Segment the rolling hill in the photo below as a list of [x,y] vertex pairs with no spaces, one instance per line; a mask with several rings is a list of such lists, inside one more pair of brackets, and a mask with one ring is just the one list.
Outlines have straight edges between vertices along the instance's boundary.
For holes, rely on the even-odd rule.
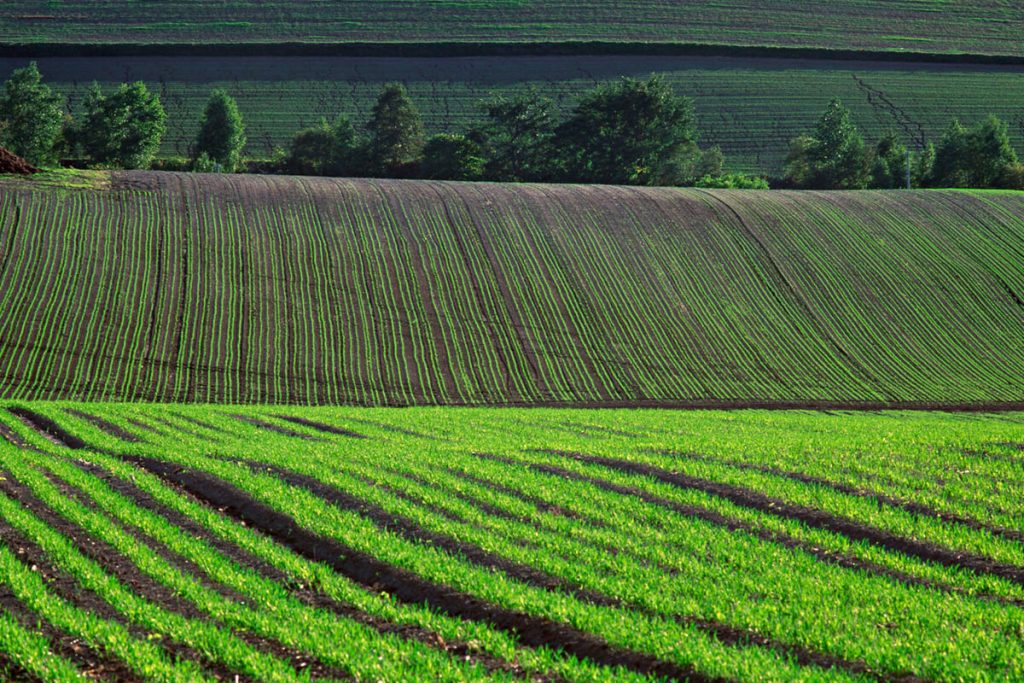
[[846,2],[801,0],[726,0],[710,3],[696,1],[589,0],[582,2],[523,0],[376,0],[358,3],[340,0],[246,2],[235,0],[213,3],[197,0],[176,0],[172,3],[117,0],[101,4],[80,0],[41,4],[32,0],[7,0],[0,9],[0,43],[126,44],[283,43],[345,44],[354,42],[396,44],[415,42],[500,43],[595,41],[618,43],[710,44],[740,46],[780,46],[825,49],[894,51],[1022,56],[1019,28],[1024,20],[1024,10],[1019,4],[997,0],[850,0]]
[[5,398],[248,403],[574,405],[1024,405],[1024,194],[949,192],[797,193],[487,184],[115,172],[79,189],[30,181],[0,180],[0,396]]

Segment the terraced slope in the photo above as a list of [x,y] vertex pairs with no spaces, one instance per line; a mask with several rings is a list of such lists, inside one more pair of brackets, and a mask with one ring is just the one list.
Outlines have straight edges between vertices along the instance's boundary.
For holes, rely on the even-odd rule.
[[[286,146],[298,129],[345,113],[359,126],[366,121],[382,86],[389,81],[404,81],[430,132],[463,130],[482,119],[480,101],[493,92],[511,92],[533,85],[568,111],[578,96],[600,83],[625,76],[644,78],[658,72],[679,92],[694,99],[703,146],[721,145],[730,169],[780,176],[791,138],[812,129],[831,98],[839,97],[852,109],[854,121],[871,144],[889,130],[897,131],[916,152],[928,141],[936,142],[953,117],[972,123],[994,113],[1010,124],[1011,140],[1024,155],[1024,70],[1008,66],[708,57],[598,56],[547,57],[405,58],[349,57],[157,57],[55,58],[37,60],[47,82],[66,95],[77,113],[93,81],[110,90],[126,79],[143,79],[159,96],[169,115],[162,155],[189,155],[210,91],[223,87],[237,98],[246,123],[250,154],[269,158],[275,146]],[[0,59],[0,78],[27,63],[28,59]]]
[[716,44],[747,46],[791,46],[811,48],[1023,55],[1018,33],[1024,17],[1020,3],[995,0],[726,0],[720,2],[627,0],[376,0],[356,3],[349,0],[314,0],[300,3],[275,0],[258,3],[236,0],[214,3],[196,0],[153,3],[118,0],[97,4],[88,0],[67,0],[42,6],[36,0],[7,0],[0,8],[0,43],[132,44],[286,42],[317,43],[435,43],[439,40],[476,43],[599,41],[630,43]]
[[13,398],[340,404],[583,404],[1024,404],[1024,194],[947,192],[802,193],[738,192],[143,173],[114,173],[106,187],[75,189],[7,179],[0,189],[0,395]]
[[0,671],[18,680],[69,681],[84,679],[197,681],[420,680],[623,681],[980,681],[1024,679],[1024,521],[1018,492],[1024,484],[1024,414],[976,415],[453,409],[323,409],[7,403],[0,410]]

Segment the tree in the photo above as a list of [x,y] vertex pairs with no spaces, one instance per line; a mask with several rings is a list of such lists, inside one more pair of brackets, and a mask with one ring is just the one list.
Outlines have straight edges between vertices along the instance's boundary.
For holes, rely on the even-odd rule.
[[497,96],[483,103],[488,122],[473,130],[469,137],[480,146],[486,159],[483,175],[489,180],[508,182],[524,182],[549,180],[555,175],[553,141],[557,124],[554,103],[551,99],[541,95],[535,87],[511,97]]
[[452,134],[438,134],[431,137],[424,147],[421,171],[424,178],[451,180],[478,180],[483,177],[484,163],[479,146],[464,135]]
[[894,132],[888,132],[877,143],[871,168],[871,187],[881,189],[892,189],[905,187],[907,175],[907,148],[902,143]]
[[818,144],[817,140],[812,135],[800,135],[791,140],[786,160],[784,174],[786,181],[794,187],[807,187],[812,184],[815,172],[814,163],[812,156]]
[[111,95],[105,97],[98,85],[94,85],[85,99],[85,117],[79,131],[79,140],[87,156],[95,163],[106,165],[115,165],[127,169],[144,168],[149,165],[159,148],[165,129],[166,115],[157,95],[151,94],[142,81],[129,84],[123,84]]
[[246,144],[244,125],[235,100],[224,90],[218,89],[212,93],[206,106],[201,127],[195,144],[194,155],[196,159],[205,154],[209,161],[219,165],[225,172],[234,172],[240,168],[243,150]]
[[691,100],[677,95],[659,76],[653,76],[645,81],[625,77],[617,82],[600,86],[582,98],[570,118],[556,129],[556,144],[560,150],[568,179],[573,181],[640,185],[677,184],[678,155],[694,145],[697,137],[695,117]]
[[0,145],[38,166],[53,164],[56,160],[55,148],[61,135],[64,121],[63,98],[53,93],[50,88],[42,83],[42,77],[34,61],[27,67],[15,70],[5,85],[0,100]]
[[347,175],[358,171],[360,166],[356,159],[357,143],[353,126],[346,116],[340,115],[331,126],[324,118],[317,126],[300,131],[292,140],[287,157],[284,162],[284,167],[288,172],[303,175]]
[[725,162],[725,158],[719,146],[716,145],[702,152],[695,174],[697,178],[722,176]]
[[370,119],[366,126],[370,136],[368,148],[369,171],[374,175],[398,175],[402,173],[402,168],[418,159],[423,147],[423,128],[419,113],[401,84],[393,83],[384,86],[372,111]]
[[823,189],[861,189],[868,185],[868,160],[863,139],[852,122],[849,110],[837,99],[832,99],[816,126],[814,135],[815,145],[811,148],[812,186]]
[[1007,124],[991,116],[971,128],[966,128],[955,118],[944,133],[936,150],[931,180],[932,185],[942,187],[970,187],[977,188],[998,187],[1004,184],[1008,169],[1019,161],[1009,139]]

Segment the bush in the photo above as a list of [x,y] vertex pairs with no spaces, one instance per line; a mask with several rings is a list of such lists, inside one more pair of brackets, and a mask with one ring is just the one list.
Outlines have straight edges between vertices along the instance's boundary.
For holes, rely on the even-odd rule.
[[750,189],[765,190],[769,189],[769,185],[766,179],[761,177],[735,173],[728,173],[715,176],[706,175],[697,180],[694,186],[701,188],[744,189]]
[[206,156],[205,166],[217,165],[217,172],[234,172],[239,169],[246,140],[243,122],[236,103],[225,90],[215,90],[208,101],[194,151],[196,163],[198,165],[201,157]]
[[36,63],[32,62],[28,67],[15,70],[5,84],[3,93],[0,97],[0,145],[37,166],[53,165],[57,160],[55,150],[61,137],[64,122],[63,97],[55,94],[44,84]]
[[451,180],[478,180],[483,177],[484,163],[479,146],[464,135],[452,134],[439,134],[430,138],[424,147],[421,171],[423,178]]
[[132,169],[148,167],[158,150],[165,130],[166,115],[157,95],[149,93],[144,83],[138,82],[130,84],[123,84],[111,95],[105,96],[95,84],[86,98],[84,106],[86,113],[77,137],[87,157],[96,164]]

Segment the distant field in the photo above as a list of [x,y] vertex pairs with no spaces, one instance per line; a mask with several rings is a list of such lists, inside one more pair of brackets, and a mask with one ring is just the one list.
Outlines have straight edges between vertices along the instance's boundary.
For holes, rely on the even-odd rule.
[[[935,142],[953,115],[972,122],[991,112],[1010,122],[1013,140],[1024,153],[1024,71],[1013,68],[756,59],[656,57],[551,57],[427,59],[329,58],[87,58],[38,60],[46,79],[79,106],[93,80],[107,87],[129,79],[144,79],[161,97],[170,117],[163,155],[185,155],[194,139],[204,103],[213,87],[225,87],[238,99],[248,127],[250,154],[267,156],[275,145],[284,145],[299,128],[344,112],[360,123],[366,119],[382,84],[395,80],[405,82],[431,131],[460,130],[480,119],[478,101],[492,92],[514,91],[533,84],[568,108],[576,96],[604,80],[661,73],[681,92],[695,98],[703,144],[722,146],[730,169],[779,175],[790,139],[812,126],[831,97],[838,96],[854,110],[855,120],[869,140],[875,140],[887,129],[897,130],[916,146],[924,137]],[[0,60],[0,78],[28,62],[24,60]]]
[[684,191],[680,190],[140,173],[94,174],[95,189],[70,189],[28,181],[0,180],[0,395],[7,398],[262,403],[663,405],[1024,404],[1024,193],[912,192],[837,193]]
[[268,1],[264,2],[188,0],[156,2],[69,0],[45,3],[34,0],[6,0],[0,8],[0,43],[232,43],[259,42],[347,43],[352,42],[387,43],[454,41],[489,43],[586,41],[719,44],[746,46],[789,46],[819,48],[1023,55],[1019,29],[1024,23],[1024,5],[1004,0],[727,0],[711,3],[693,0],[371,0],[363,3],[346,0]]
[[1024,484],[1024,414],[849,413],[417,408],[404,410],[273,407],[4,403],[0,409],[0,675],[19,681],[136,680],[211,681],[667,681],[713,682],[1014,681],[1024,680],[1024,518],[1019,493]]

